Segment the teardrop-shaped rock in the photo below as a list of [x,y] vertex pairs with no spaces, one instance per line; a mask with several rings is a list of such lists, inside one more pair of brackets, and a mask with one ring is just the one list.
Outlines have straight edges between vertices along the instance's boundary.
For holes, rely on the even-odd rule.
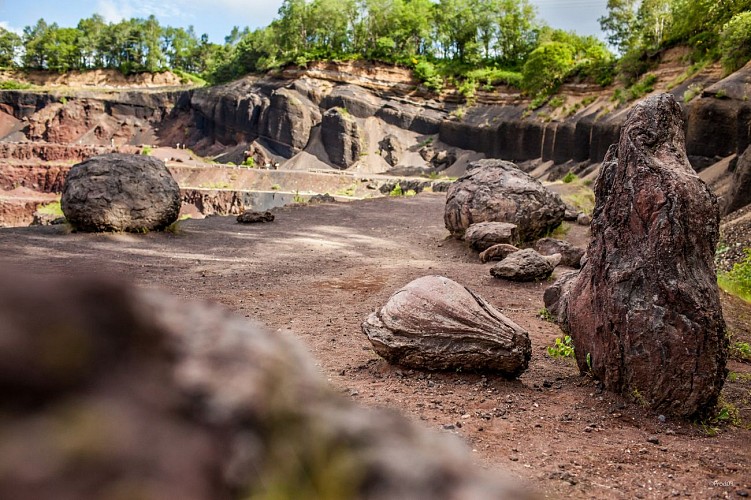
[[497,310],[482,298],[467,288],[445,277],[439,276],[426,276],[413,281],[392,295],[384,307],[379,311],[372,313],[362,324],[363,331],[368,337],[377,353],[391,363],[422,369],[437,370],[462,370],[480,372],[496,372],[508,377],[516,377],[526,369],[531,356],[531,344],[527,332]]

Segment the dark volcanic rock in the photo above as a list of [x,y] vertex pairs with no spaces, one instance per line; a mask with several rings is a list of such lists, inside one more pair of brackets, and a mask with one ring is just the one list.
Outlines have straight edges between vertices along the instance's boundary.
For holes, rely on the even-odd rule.
[[65,279],[47,276],[38,280],[4,274],[0,278],[0,380],[3,438],[0,442],[0,463],[4,469],[0,489],[1,498],[107,498],[125,491],[125,497],[197,499],[268,498],[278,493],[279,480],[290,491],[312,498],[329,498],[334,490],[341,498],[382,500],[397,498],[434,499],[467,498],[530,498],[501,478],[482,475],[458,441],[437,435],[392,412],[365,410],[333,393],[312,360],[293,337],[273,333],[218,306],[124,287],[101,279]]
[[481,222],[509,222],[517,225],[517,236],[520,241],[529,241],[542,237],[563,220],[565,206],[559,196],[509,162],[498,160],[481,160],[470,164],[468,172],[457,180],[449,189],[444,217],[445,227],[456,237],[461,237],[471,224]]
[[523,282],[544,280],[550,276],[555,268],[560,262],[561,258],[560,254],[556,254],[548,256],[544,256],[532,249],[524,249],[511,254],[490,269],[490,273],[493,277],[513,281],[519,281]]
[[89,159],[72,167],[66,178],[61,200],[62,209],[69,223],[78,231],[127,231],[136,232],[160,230],[177,221],[181,203],[180,188],[162,161],[148,156],[117,154],[108,154]]
[[349,113],[359,118],[368,118],[374,116],[384,103],[381,100],[365,89],[356,85],[347,85],[336,86],[322,101],[321,107],[325,109],[330,109],[336,107],[344,109]]
[[290,157],[305,148],[309,140],[311,129],[321,121],[321,113],[317,106],[308,99],[291,89],[282,88],[274,91],[271,96],[270,103],[265,115],[265,121],[262,134],[266,139],[270,140],[275,151],[284,156]]
[[312,204],[319,203],[336,203],[336,198],[327,193],[324,194],[317,194],[313,196],[308,199],[308,203]]
[[727,202],[724,208],[724,213],[727,214],[744,207],[751,202],[751,145],[737,159],[730,190],[727,197]]
[[381,157],[392,167],[397,165],[403,154],[403,146],[396,136],[389,134],[384,137],[379,143],[379,147],[381,152]]
[[414,281],[395,293],[380,311],[372,313],[362,325],[363,330],[370,340],[376,352],[390,362],[419,369],[440,370],[459,370],[497,372],[510,377],[516,377],[526,369],[531,355],[531,345],[527,332],[503,315],[480,297],[458,283],[441,276],[427,276]]
[[359,127],[356,121],[347,111],[340,108],[333,108],[324,113],[321,125],[321,136],[325,150],[334,166],[343,169],[348,168],[358,161],[362,150],[362,139]]
[[552,238],[543,238],[534,243],[534,249],[542,255],[546,255],[561,254],[561,260],[560,264],[568,267],[579,268],[581,259],[585,252],[585,248],[576,247],[569,242]]
[[561,326],[574,340],[577,362],[582,372],[589,371],[609,389],[638,398],[657,411],[683,417],[698,416],[710,410],[716,402],[724,381],[727,347],[714,266],[715,247],[718,239],[719,214],[716,198],[689,165],[685,155],[682,112],[672,95],[662,94],[643,100],[629,114],[617,148],[611,148],[596,184],[596,204],[587,261],[578,277],[563,287],[555,310],[564,320]]
[[516,242],[517,225],[504,222],[481,222],[479,223],[471,224],[464,234],[464,239],[472,249],[481,252],[495,245],[502,244],[512,244]]
[[479,254],[481,262],[499,261],[505,259],[509,255],[518,251],[520,249],[510,244],[497,244],[488,248]]
[[270,211],[260,212],[250,210],[246,210],[241,214],[237,216],[236,220],[240,223],[259,223],[274,222],[275,217]]

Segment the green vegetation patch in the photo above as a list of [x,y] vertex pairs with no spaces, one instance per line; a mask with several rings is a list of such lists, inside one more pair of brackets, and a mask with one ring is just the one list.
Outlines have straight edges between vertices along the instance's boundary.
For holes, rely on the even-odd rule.
[[751,302],[751,249],[745,249],[746,257],[740,262],[736,263],[730,271],[726,272],[722,272],[718,274],[718,285],[725,291],[742,299],[747,302]]

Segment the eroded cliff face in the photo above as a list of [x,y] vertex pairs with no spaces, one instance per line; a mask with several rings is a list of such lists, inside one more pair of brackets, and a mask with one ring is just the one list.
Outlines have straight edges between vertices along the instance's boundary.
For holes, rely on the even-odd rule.
[[[348,159],[348,171],[380,173],[392,170],[424,173],[439,171],[458,176],[469,161],[487,156],[516,162],[536,176],[553,180],[571,171],[580,175],[594,175],[609,146],[617,141],[619,131],[630,106],[615,106],[611,91],[584,85],[569,85],[563,89],[564,103],[531,110],[528,101],[503,89],[477,93],[475,105],[458,104],[457,95],[448,93],[429,100],[407,70],[364,63],[335,64],[322,62],[305,69],[289,69],[272,77],[249,77],[224,85],[209,88],[168,91],[77,92],[76,96],[22,91],[0,91],[0,141],[12,143],[21,141],[94,146],[185,145],[206,156],[239,163],[249,155],[263,165],[294,169],[342,168],[342,161],[329,157],[330,151],[357,150],[359,157]],[[682,105],[686,123],[686,150],[692,165],[698,172],[746,149],[751,133],[751,64],[723,80],[717,71],[702,73],[669,90]],[[353,124],[348,134],[326,129],[323,114],[334,109]],[[387,135],[401,152],[398,161],[384,159],[381,142]],[[705,89],[689,103],[683,103],[685,91],[691,86]],[[441,152],[457,162],[437,164],[433,159]],[[669,83],[666,78],[654,90],[664,90]],[[729,172],[714,174],[715,178],[726,178]]]

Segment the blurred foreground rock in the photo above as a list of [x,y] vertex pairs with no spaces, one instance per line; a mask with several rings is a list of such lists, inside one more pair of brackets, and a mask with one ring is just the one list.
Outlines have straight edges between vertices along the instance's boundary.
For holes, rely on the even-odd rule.
[[426,276],[413,281],[392,295],[380,311],[372,313],[362,324],[363,331],[368,337],[377,353],[390,362],[419,369],[438,370],[457,370],[500,373],[508,377],[516,377],[526,369],[531,355],[531,345],[527,332],[510,320],[479,296],[463,286],[447,278],[439,276]]
[[67,220],[75,230],[93,232],[112,231],[145,232],[164,229],[177,220],[181,204],[181,199],[179,186],[161,160],[148,156],[113,153],[95,157],[73,166],[66,177],[61,200],[61,208]]
[[727,344],[714,265],[715,248],[718,238],[719,217],[717,200],[688,163],[685,152],[682,110],[671,94],[662,94],[645,99],[630,112],[622,131],[618,148],[611,146],[596,184],[596,203],[591,231],[593,239],[587,251],[588,258],[579,275],[566,274],[545,297],[546,307],[573,338],[578,366],[583,373],[589,371],[609,389],[635,398],[662,413],[685,417],[696,417],[708,413],[716,403],[726,375]]
[[285,334],[274,334],[215,305],[128,288],[102,279],[37,279],[7,274],[0,277],[0,407],[0,498],[71,499],[83,498],[196,499],[269,498],[362,498],[371,499],[528,498],[525,493],[501,479],[482,476],[458,441],[426,431],[393,412],[363,410],[332,393],[299,343]]

